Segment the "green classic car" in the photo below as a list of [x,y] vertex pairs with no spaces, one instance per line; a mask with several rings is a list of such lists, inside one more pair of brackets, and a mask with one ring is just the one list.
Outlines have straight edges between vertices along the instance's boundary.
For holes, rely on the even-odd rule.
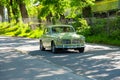
[[74,30],[73,26],[69,25],[53,25],[46,27],[44,30],[43,34],[40,39],[39,42],[40,40],[40,50],[42,51],[46,49],[46,48],[50,48],[53,53],[55,53],[59,50],[66,49],[64,50],[69,49],[73,49],[77,50],[81,53],[84,52],[85,44],[85,37],[81,35],[76,34],[75,29]]

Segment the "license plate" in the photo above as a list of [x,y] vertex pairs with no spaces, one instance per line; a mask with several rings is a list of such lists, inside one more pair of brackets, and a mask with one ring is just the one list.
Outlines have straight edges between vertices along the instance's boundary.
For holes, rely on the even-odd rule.
[[77,46],[68,46],[68,48],[77,48]]

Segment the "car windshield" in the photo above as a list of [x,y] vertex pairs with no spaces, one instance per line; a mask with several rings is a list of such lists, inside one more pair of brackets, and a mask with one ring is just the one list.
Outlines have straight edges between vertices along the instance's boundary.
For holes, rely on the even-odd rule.
[[60,33],[71,32],[75,32],[73,28],[68,26],[58,26],[60,27],[55,26],[57,27],[52,27],[52,32],[55,33]]

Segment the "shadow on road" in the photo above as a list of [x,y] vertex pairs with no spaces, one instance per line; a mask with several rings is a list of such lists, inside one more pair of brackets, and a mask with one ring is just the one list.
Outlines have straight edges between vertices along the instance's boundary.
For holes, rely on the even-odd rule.
[[[73,74],[68,73],[68,71],[64,70],[60,67],[53,66],[52,64],[48,63],[42,59],[36,59],[36,57],[31,56],[19,53],[19,52],[12,50],[2,50],[4,51],[0,51],[0,76],[0,80],[58,80],[56,79],[61,80],[73,80],[73,79],[77,80],[78,80],[76,76]],[[70,78],[74,78],[72,79]]]
[[64,66],[69,68],[74,71],[73,72],[77,74],[86,76],[90,77],[95,78],[98,80],[112,80],[120,78],[120,69],[119,65],[120,59],[119,60],[120,56],[120,50],[118,49],[110,50],[106,50],[100,49],[102,50],[85,51],[85,53],[78,54],[78,52],[70,51],[59,52],[58,54],[54,54],[49,51],[41,51],[37,50],[35,51],[31,51],[29,54],[33,56],[41,56],[46,59],[49,60],[55,64],[63,66],[64,64]]

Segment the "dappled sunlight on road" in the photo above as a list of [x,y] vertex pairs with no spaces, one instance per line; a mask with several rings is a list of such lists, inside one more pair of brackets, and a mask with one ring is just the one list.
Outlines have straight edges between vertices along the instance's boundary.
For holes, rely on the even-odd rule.
[[[0,57],[0,80],[37,80],[35,79],[45,80],[43,79],[48,80],[50,77],[54,79],[53,80],[55,80],[55,78],[59,77],[57,76],[67,75],[68,72],[70,72],[59,67],[53,67],[54,63],[53,65],[49,63],[47,65],[47,62],[42,59],[37,60],[36,57],[25,55],[27,54],[22,54],[13,50],[8,50],[7,52],[4,48],[4,51],[0,51],[0,55],[1,54]],[[4,53],[1,52],[6,52]],[[39,61],[42,60],[44,61]],[[68,79],[70,78],[69,76]]]
[[[88,76],[86,77],[94,78],[98,80],[111,80],[116,78],[120,76],[120,66],[119,68],[120,64],[120,52],[119,48],[113,47],[105,47],[105,48],[98,46],[101,48],[91,47],[92,49],[93,50],[89,49],[86,49],[85,52],[86,53],[81,53],[81,54],[77,52],[71,51],[66,51],[57,53],[59,54],[54,54],[48,51],[40,51],[42,52],[37,51],[33,51],[29,53],[30,55],[35,56],[39,58],[41,56],[43,58],[45,58],[50,61],[61,66],[64,66],[70,69],[75,73],[79,75]],[[85,48],[89,48],[90,46],[89,47],[85,46],[87,47]]]
[[[18,38],[0,37],[0,55],[0,80],[79,80],[81,78],[81,80],[84,80],[84,78],[85,77],[80,77],[72,73],[69,72],[72,72],[60,66],[58,66],[48,61],[41,56],[37,57],[36,56],[39,52],[38,40],[29,39],[23,38]],[[21,54],[21,50],[30,52],[33,51],[37,52],[37,54],[32,54],[31,52],[31,55],[26,54]],[[32,55],[36,55],[34,56],[30,56]]]
[[[16,38],[11,38],[11,42],[10,43],[9,38],[4,38],[4,37],[0,39],[1,43],[0,48],[0,66],[0,72],[2,73],[1,75],[7,74],[5,75],[5,80],[6,80],[9,78],[11,78],[11,80],[20,80],[18,79],[25,80],[31,80],[40,79],[42,80],[51,78],[51,80],[55,80],[59,78],[59,80],[62,75],[67,75],[68,72],[72,72],[81,76],[85,76],[99,80],[120,80],[120,47],[108,46],[93,44],[86,44],[85,52],[83,53],[79,53],[76,51],[72,50],[64,51],[60,51],[59,53],[55,54],[51,53],[51,51],[49,50],[43,51],[39,51],[39,40],[35,39],[26,39]],[[24,52],[24,51],[28,54],[21,54],[17,51],[22,51],[21,50]],[[55,69],[48,67],[52,65],[53,65],[57,66]],[[51,65],[47,65],[41,66],[39,65],[46,63],[51,64]],[[68,80],[72,80],[72,77],[67,77]],[[40,63],[40,60],[43,60],[43,63]],[[15,74],[17,72],[15,71],[19,70],[19,73]],[[12,78],[15,75],[17,76],[14,79]],[[15,66],[16,62],[18,62],[17,64],[19,65]],[[61,69],[62,66],[65,69]],[[2,53],[5,51],[7,53]],[[56,76],[54,79],[53,76]],[[30,77],[27,75],[31,75]],[[16,51],[15,49],[17,49],[18,50]]]

